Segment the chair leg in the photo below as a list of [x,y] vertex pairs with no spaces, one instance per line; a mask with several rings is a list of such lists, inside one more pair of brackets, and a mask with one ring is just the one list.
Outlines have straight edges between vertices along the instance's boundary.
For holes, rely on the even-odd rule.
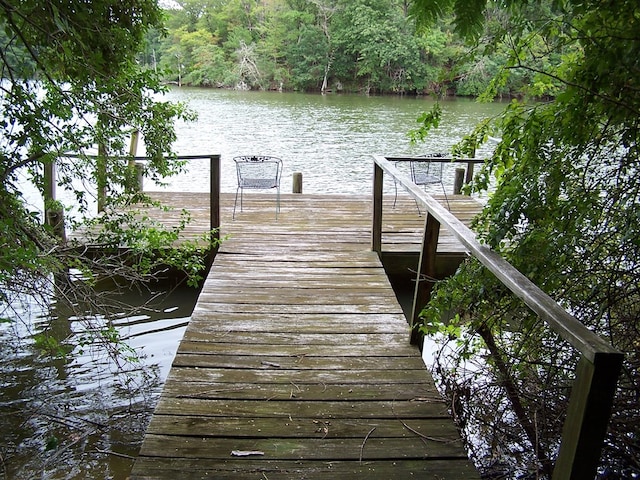
[[420,209],[418,200],[414,198],[415,204],[416,202],[416,207],[418,211],[419,216],[423,215],[422,214]]
[[[235,199],[234,203],[234,207],[233,212],[232,219],[235,220],[236,207],[238,198],[238,193],[240,189],[240,187],[238,187],[236,191]],[[242,207],[242,199],[241,201],[241,209]]]
[[447,205],[447,207],[449,211],[451,210],[448,198],[444,184],[445,183],[441,183],[441,184]]
[[281,188],[277,187],[276,202],[276,221],[278,218],[278,214],[280,211],[280,189]]
[[416,203],[416,207],[418,210],[418,216],[420,217],[422,216],[422,212],[420,210],[420,204],[418,203],[418,199],[413,198]]
[[394,178],[394,185],[395,193],[394,197],[393,208],[397,207],[396,206],[397,199],[398,193],[397,182]]

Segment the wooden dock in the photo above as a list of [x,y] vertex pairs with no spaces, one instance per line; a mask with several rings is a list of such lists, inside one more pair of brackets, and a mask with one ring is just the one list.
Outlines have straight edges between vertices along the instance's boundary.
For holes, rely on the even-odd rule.
[[[438,394],[416,348],[410,345],[407,321],[378,256],[371,251],[371,202],[369,197],[345,196],[283,195],[280,215],[276,222],[274,196],[246,195],[244,209],[232,222],[233,196],[223,194],[221,212],[222,235],[226,237],[214,262],[176,356],[131,475],[132,479],[216,478],[222,479],[409,478],[413,476],[434,479],[480,478],[467,457],[445,403]],[[398,252],[419,250],[423,222],[412,200],[402,197],[396,209],[385,203],[383,242],[386,250]],[[164,194],[164,200],[193,211],[195,232],[200,222],[206,230],[208,202],[207,194]],[[450,198],[452,211],[467,222],[480,207],[467,197]],[[462,254],[463,248],[443,231],[438,252]]]

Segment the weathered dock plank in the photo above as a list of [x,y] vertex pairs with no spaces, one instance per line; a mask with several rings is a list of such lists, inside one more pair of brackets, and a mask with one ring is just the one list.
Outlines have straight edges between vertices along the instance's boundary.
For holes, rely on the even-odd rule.
[[[275,203],[272,196],[264,194],[250,194],[245,196],[244,212],[237,212],[236,219],[232,221],[234,194],[221,194],[221,235],[229,235],[227,251],[246,254],[269,253],[275,249],[287,251],[286,259],[303,261],[308,248],[318,247],[317,236],[322,235],[325,248],[344,248],[342,258],[361,251],[362,245],[370,243],[370,234],[372,211],[370,196],[343,195],[316,195],[282,194],[281,216],[275,221]],[[393,208],[393,198],[385,199],[383,222],[383,243],[387,251],[418,251],[422,236],[421,232],[424,225],[424,214],[420,215],[414,201],[401,195]],[[146,211],[149,216],[169,226],[177,225],[180,210],[185,207],[192,215],[192,222],[185,233],[193,238],[209,229],[209,197],[208,193],[170,192],[148,192],[151,197],[176,208],[168,211],[158,208],[152,208]],[[479,211],[480,206],[473,198],[462,195],[448,195],[451,211],[467,225]],[[440,234],[438,252],[463,253],[465,248],[444,228]],[[234,230],[242,229],[244,239],[252,237],[261,242],[236,241]],[[304,256],[297,258],[298,252]]]
[[[175,358],[130,478],[134,479],[210,478],[223,479],[408,478],[412,476],[446,479],[479,478],[468,458],[448,411],[420,357],[419,351],[410,345],[407,322],[377,255],[370,251],[370,207],[366,199],[357,197],[283,196],[281,214],[276,222],[272,196],[246,195],[244,211],[231,222],[229,204],[222,208],[222,235],[227,236],[213,264]],[[418,216],[415,204],[405,202],[388,215],[394,225],[387,226],[386,237],[395,242],[393,248],[418,250],[424,219]],[[201,194],[193,200],[208,204]],[[208,218],[200,219],[206,230]]]
[[468,462],[463,459],[430,460],[428,463],[421,460],[407,460],[399,463],[387,460],[375,461],[366,460],[360,461],[328,461],[323,460],[305,461],[289,461],[284,466],[281,462],[265,460],[260,458],[219,460],[201,459],[195,462],[191,459],[160,458],[151,461],[147,458],[139,464],[145,467],[146,475],[137,478],[144,480],[160,478],[184,478],[184,472],[191,471],[190,478],[204,479],[229,480],[241,478],[279,480],[302,479],[310,480],[343,479],[369,480],[373,478],[394,479],[421,478],[456,478],[460,479],[469,478]]

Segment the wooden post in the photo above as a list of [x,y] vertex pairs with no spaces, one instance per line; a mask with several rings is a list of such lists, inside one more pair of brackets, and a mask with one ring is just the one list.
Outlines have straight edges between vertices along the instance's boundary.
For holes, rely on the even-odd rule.
[[467,166],[465,180],[465,184],[469,184],[472,182],[474,173],[474,163],[472,162],[467,162]]
[[[465,181],[465,184],[469,184],[471,183],[473,179],[474,169],[474,163],[468,161],[467,165],[467,169]],[[475,148],[470,152],[471,154],[471,158],[474,159],[476,155],[476,151]]]
[[421,341],[422,337],[415,327],[419,321],[419,315],[421,311],[430,299],[436,273],[436,253],[439,236],[440,222],[429,213],[427,213],[416,278],[416,283],[414,291],[414,297],[410,322],[411,330],[411,343],[418,346],[422,349]]
[[465,169],[461,168],[456,168],[455,173],[453,192],[454,195],[460,195],[462,191],[462,187],[464,182],[464,179]]
[[142,192],[144,189],[144,164],[141,162],[135,162],[134,169],[135,169],[136,179],[136,185],[137,191]]
[[144,166],[141,162],[136,162],[135,159],[137,152],[139,140],[140,133],[138,128],[131,133],[131,138],[129,152],[130,159],[129,160],[129,168],[132,176],[135,176],[135,182],[133,183],[133,187],[135,191],[142,192],[144,187],[143,182],[143,176]]
[[106,172],[107,155],[106,146],[103,144],[98,144],[98,156],[96,160],[97,195],[97,209],[98,213],[103,212],[105,206],[107,193]]
[[61,242],[66,243],[67,240],[66,235],[66,230],[64,212],[62,208],[58,208],[54,209],[46,210],[46,220],[47,224],[51,226],[53,230],[54,235],[59,238]]
[[567,415],[563,428],[562,441],[553,474],[553,480],[578,480],[595,478],[610,416],[618,378],[624,356],[620,353],[600,353],[596,355],[593,363],[583,356],[579,361],[567,411]]
[[43,164],[44,170],[44,186],[45,218],[47,213],[48,205],[52,202],[56,200],[56,165],[54,159],[50,162],[46,162]]
[[293,183],[292,189],[292,193],[297,194],[301,194],[302,192],[302,184],[303,186],[302,180],[303,180],[301,172],[294,172],[293,175],[292,179]]
[[212,155],[210,158],[210,220],[211,240],[216,243],[212,253],[217,252],[217,243],[220,239],[220,196],[221,174],[220,155]]
[[372,233],[372,251],[376,252],[380,258],[381,257],[382,243],[382,212],[383,190],[383,171],[381,167],[374,162],[373,194],[373,210]]
[[52,227],[54,235],[58,237],[62,242],[66,242],[66,233],[64,211],[61,206],[57,206],[56,199],[56,169],[55,160],[44,163],[44,181],[45,185],[44,196],[44,220],[46,224]]
[[[140,132],[137,129],[132,132],[131,137],[130,145],[129,154],[131,157],[135,157],[137,153],[137,151],[139,140],[139,136]],[[134,161],[132,158],[132,162]]]

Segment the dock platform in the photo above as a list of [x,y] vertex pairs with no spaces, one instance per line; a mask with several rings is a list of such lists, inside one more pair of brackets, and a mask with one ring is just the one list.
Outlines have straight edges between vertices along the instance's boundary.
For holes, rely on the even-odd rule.
[[[222,195],[221,234],[226,237],[215,259],[179,348],[131,475],[131,479],[213,478],[218,479],[402,479],[416,477],[434,479],[476,479],[480,477],[469,460],[445,403],[437,391],[416,347],[409,345],[408,324],[380,259],[371,249],[371,200],[358,196],[283,195],[281,211],[276,221],[274,195],[247,194],[243,210],[232,221],[233,195]],[[401,198],[395,208],[385,202],[383,247],[390,252],[419,251],[424,221],[412,200]],[[206,230],[208,201],[207,194],[157,194],[165,202],[189,209],[194,215],[194,232],[200,221]],[[469,197],[450,197],[452,212],[467,223],[480,208]],[[438,253],[464,254],[464,248],[443,231]]]

